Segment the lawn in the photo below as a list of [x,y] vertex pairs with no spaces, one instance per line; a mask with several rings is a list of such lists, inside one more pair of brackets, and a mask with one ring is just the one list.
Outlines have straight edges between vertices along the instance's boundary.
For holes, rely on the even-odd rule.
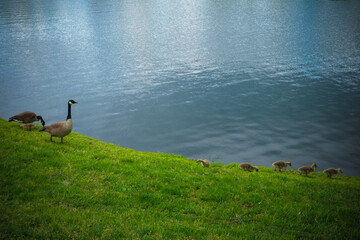
[[49,135],[39,131],[41,126],[31,132],[19,128],[19,123],[10,123],[0,118],[0,239],[360,239],[360,178],[341,175],[329,179],[321,172],[311,173],[308,178],[293,170],[280,173],[271,168],[259,167],[259,172],[245,172],[239,169],[237,164],[224,165],[219,163],[213,163],[206,169],[194,161],[178,155],[137,151],[113,145],[73,132],[65,138],[63,145],[58,138],[51,144]]

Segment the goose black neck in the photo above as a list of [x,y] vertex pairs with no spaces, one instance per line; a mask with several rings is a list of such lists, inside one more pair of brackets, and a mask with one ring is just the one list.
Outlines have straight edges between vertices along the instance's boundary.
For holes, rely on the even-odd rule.
[[45,126],[45,122],[42,117],[43,116],[37,116],[37,117],[41,122],[43,126]]
[[71,105],[72,104],[68,103],[68,111],[67,120],[70,119],[71,119]]

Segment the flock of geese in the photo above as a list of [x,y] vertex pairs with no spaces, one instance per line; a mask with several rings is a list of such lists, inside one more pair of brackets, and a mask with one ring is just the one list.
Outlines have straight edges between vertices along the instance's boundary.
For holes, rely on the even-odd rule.
[[[73,100],[68,100],[68,113],[66,121],[57,122],[47,126],[45,126],[45,122],[41,116],[37,115],[33,112],[27,111],[16,115],[9,118],[9,122],[14,121],[18,121],[26,124],[20,125],[20,127],[25,129],[30,130],[34,128],[33,122],[37,121],[41,121],[43,129],[39,131],[43,131],[50,134],[50,141],[53,142],[52,137],[61,137],[61,143],[63,143],[63,137],[67,136],[72,130],[71,105],[78,103]],[[280,173],[284,169],[285,171],[288,166],[291,166],[291,162],[277,161],[272,164],[275,168],[275,172],[278,169]],[[301,175],[305,173],[306,177],[309,173],[314,172],[317,166],[314,162],[311,166],[303,166],[298,169]],[[342,169],[338,168],[329,168],[323,171],[329,178],[340,173],[342,173]],[[239,168],[246,171],[251,171],[255,170],[258,171],[258,168],[254,166],[249,163],[239,163]],[[205,159],[197,159],[196,162],[200,162],[204,167],[210,167],[210,162]]]
[[[288,166],[291,166],[291,162],[277,161],[272,164],[274,166],[275,170],[275,171],[279,170],[280,173],[283,168],[284,172]],[[316,167],[317,167],[316,163],[313,163],[312,166],[304,166],[299,168],[298,170],[300,173],[300,175],[304,174],[307,176],[309,173],[314,172]],[[335,169],[337,168],[329,168],[323,171],[323,173],[327,175],[328,178],[331,178],[333,176],[339,174],[337,173],[342,173],[342,169],[341,168]],[[251,172],[255,170],[257,172],[259,169],[251,164],[249,163],[239,163],[239,168],[245,171],[249,171]],[[204,167],[208,167],[210,166],[210,162],[208,160],[204,159],[197,159],[196,162],[200,162]]]
[[47,126],[45,126],[45,122],[42,117],[43,116],[37,115],[34,112],[28,111],[18,114],[9,118],[9,122],[14,121],[25,123],[25,124],[19,126],[22,128],[29,130],[33,129],[35,125],[32,123],[36,121],[41,121],[43,128],[43,129],[39,131],[43,131],[49,134],[50,134],[50,141],[53,142],[52,137],[60,137],[61,139],[61,143],[63,143],[63,137],[67,136],[72,130],[72,126],[73,126],[72,122],[71,113],[71,106],[72,104],[76,104],[77,102],[73,100],[69,100],[68,103],[68,113],[66,121],[57,122]]

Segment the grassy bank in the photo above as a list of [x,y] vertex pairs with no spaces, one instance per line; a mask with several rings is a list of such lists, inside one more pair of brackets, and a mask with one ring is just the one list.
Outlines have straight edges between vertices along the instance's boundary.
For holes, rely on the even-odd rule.
[[328,180],[323,173],[315,173],[308,177],[304,177],[292,170],[282,173],[276,173],[273,169],[260,167],[258,172],[251,173],[242,171],[234,164],[227,165],[213,164],[207,169],[197,163],[181,156],[168,154],[141,152],[123,148],[96,140],[73,132],[64,139],[64,144],[50,142],[49,135],[35,130],[29,132],[20,129],[18,123],[9,123],[0,118],[0,239],[119,239],[123,238],[134,239],[360,239],[360,179],[343,175]]

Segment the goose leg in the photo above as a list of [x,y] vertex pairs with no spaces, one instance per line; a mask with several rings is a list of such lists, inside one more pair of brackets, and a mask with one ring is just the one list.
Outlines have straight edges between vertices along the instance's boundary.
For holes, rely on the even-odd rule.
[[50,138],[51,142],[53,142],[52,139],[52,135]]
[[61,143],[63,143],[63,137],[61,137]]

